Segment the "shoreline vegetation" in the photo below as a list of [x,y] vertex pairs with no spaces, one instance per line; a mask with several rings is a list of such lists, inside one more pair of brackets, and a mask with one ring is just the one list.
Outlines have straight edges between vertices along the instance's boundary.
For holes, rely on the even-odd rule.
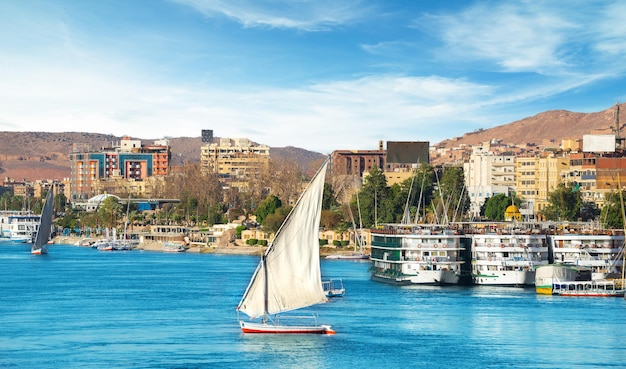
[[[264,254],[268,246],[254,246],[246,245],[241,239],[234,242],[213,246],[209,246],[205,244],[192,242],[185,246],[186,252],[199,253],[231,255],[245,255],[260,256]],[[151,241],[140,242],[134,250],[138,250],[156,252],[165,252],[163,249],[163,242]],[[53,239],[53,244],[61,244],[82,247],[91,247],[89,246],[80,246],[79,243],[85,237],[69,236],[58,236]],[[337,249],[334,247],[320,247],[320,256],[337,255],[348,255],[353,253],[352,247],[341,249]]]

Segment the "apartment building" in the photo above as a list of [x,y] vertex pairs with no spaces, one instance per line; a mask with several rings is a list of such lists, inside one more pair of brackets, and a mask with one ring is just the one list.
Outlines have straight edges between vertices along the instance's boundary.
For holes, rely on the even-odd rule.
[[470,215],[477,217],[480,215],[480,209],[486,199],[498,194],[505,194],[509,195],[514,189],[516,185],[515,178],[515,157],[512,155],[497,155],[489,150],[489,146],[481,145],[473,148],[472,153],[469,158],[463,165],[466,187],[470,200]]
[[570,171],[571,161],[569,156],[566,155],[561,157],[557,156],[551,156],[538,158],[536,186],[536,196],[534,199],[533,213],[540,214],[549,204],[549,193],[555,190],[559,184],[564,181]]
[[70,158],[71,173],[70,182],[70,200],[86,199],[101,192],[103,186],[102,182],[111,182],[117,179],[138,182],[154,176],[166,176],[169,172],[171,156],[171,150],[167,139],[157,140],[153,144],[144,146],[140,140],[134,140],[129,137],[123,137],[121,141],[108,147],[104,147],[99,151],[92,151],[88,145],[80,144],[74,145]]
[[203,173],[213,173],[218,174],[221,182],[228,188],[234,188],[242,192],[246,192],[249,187],[249,180],[256,177],[263,171],[269,170],[270,150],[269,146],[255,144],[247,138],[220,138],[218,142],[205,144],[201,148],[201,169]]

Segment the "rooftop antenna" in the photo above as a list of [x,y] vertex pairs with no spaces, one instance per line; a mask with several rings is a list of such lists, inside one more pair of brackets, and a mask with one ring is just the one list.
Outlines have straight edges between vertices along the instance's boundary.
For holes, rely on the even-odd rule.
[[620,106],[619,102],[616,102],[614,110],[614,122],[616,137],[616,143],[618,148],[622,148],[623,139],[620,134],[619,113]]

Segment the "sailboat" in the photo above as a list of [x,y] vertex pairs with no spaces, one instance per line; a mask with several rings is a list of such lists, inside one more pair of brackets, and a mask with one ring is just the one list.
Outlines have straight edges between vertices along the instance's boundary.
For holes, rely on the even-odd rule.
[[52,227],[53,209],[53,190],[51,187],[47,194],[40,219],[40,222],[36,236],[31,248],[31,254],[47,254],[47,246],[51,232]]
[[252,319],[248,321],[238,320],[244,333],[300,333],[335,334],[329,325],[320,325],[316,322],[310,325],[283,325],[278,314],[310,306],[328,301],[322,285],[319,255],[319,228],[325,175],[328,164],[327,159],[307,187],[277,232],[274,239],[262,257],[237,308],[237,312],[243,312]]

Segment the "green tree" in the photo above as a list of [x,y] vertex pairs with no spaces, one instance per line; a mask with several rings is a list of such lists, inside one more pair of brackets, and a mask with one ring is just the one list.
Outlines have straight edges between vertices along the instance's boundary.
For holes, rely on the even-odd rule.
[[268,214],[263,225],[264,229],[269,232],[277,232],[289,213],[292,207],[278,207],[274,213]]
[[[421,214],[431,205],[433,193],[434,173],[434,169],[430,164],[422,163],[419,168],[415,171],[414,176],[402,182],[400,185],[402,191],[398,201],[404,201],[402,213],[404,217],[409,218],[404,221],[411,221],[415,220],[417,211]],[[405,208],[408,203],[408,214],[405,214]],[[422,215],[417,218],[422,218],[423,221]],[[401,221],[402,219],[397,220]]]
[[600,210],[595,202],[587,201],[583,201],[581,205],[580,214],[582,221],[591,221],[597,219],[600,213]]
[[382,208],[388,204],[382,201],[387,199],[389,191],[384,173],[378,167],[374,167],[365,179],[362,187],[358,194],[353,197],[351,204],[353,209],[357,209],[357,201],[360,206],[363,226],[367,228],[373,226],[378,223],[381,219],[385,217],[386,211]]
[[67,197],[62,193],[57,193],[54,197],[54,208],[55,212],[65,212],[65,211],[67,204]]
[[343,221],[343,216],[341,212],[336,210],[322,210],[321,215],[321,224],[328,230],[336,228],[339,223]]
[[433,206],[437,215],[441,217],[440,222],[453,221],[458,221],[462,219],[470,208],[470,201],[465,188],[464,172],[462,167],[455,166],[443,168],[438,183],[436,193],[433,197]]
[[260,203],[255,212],[257,220],[260,224],[265,225],[265,220],[267,216],[276,212],[276,210],[282,206],[282,203],[280,199],[274,195],[269,195]]
[[503,221],[507,207],[514,204],[519,208],[521,203],[521,199],[515,196],[509,196],[505,194],[497,194],[485,200],[483,208],[484,212],[480,215],[484,215],[487,219],[495,221]]
[[68,228],[73,229],[77,226],[78,222],[78,218],[77,214],[73,213],[70,213],[64,217],[60,218],[54,222],[58,225],[63,228]]
[[98,216],[101,222],[105,227],[112,228],[116,227],[121,211],[122,207],[119,202],[118,198],[114,196],[109,196],[101,202],[98,208]]
[[338,206],[338,202],[336,198],[334,193],[332,184],[330,183],[325,183],[324,186],[322,205],[322,209],[325,210],[329,210],[334,207]]
[[[601,222],[603,227],[607,228],[616,229],[620,229],[624,228],[624,224],[622,216],[622,212],[620,194],[618,191],[612,191],[604,195],[605,204],[602,208],[600,215]],[[622,192],[622,197],[626,200],[626,193]]]
[[571,183],[566,184],[560,183],[554,191],[548,193],[548,199],[549,205],[544,209],[543,213],[547,220],[561,220],[576,221],[580,216],[580,212],[582,204],[582,197],[579,189]]

